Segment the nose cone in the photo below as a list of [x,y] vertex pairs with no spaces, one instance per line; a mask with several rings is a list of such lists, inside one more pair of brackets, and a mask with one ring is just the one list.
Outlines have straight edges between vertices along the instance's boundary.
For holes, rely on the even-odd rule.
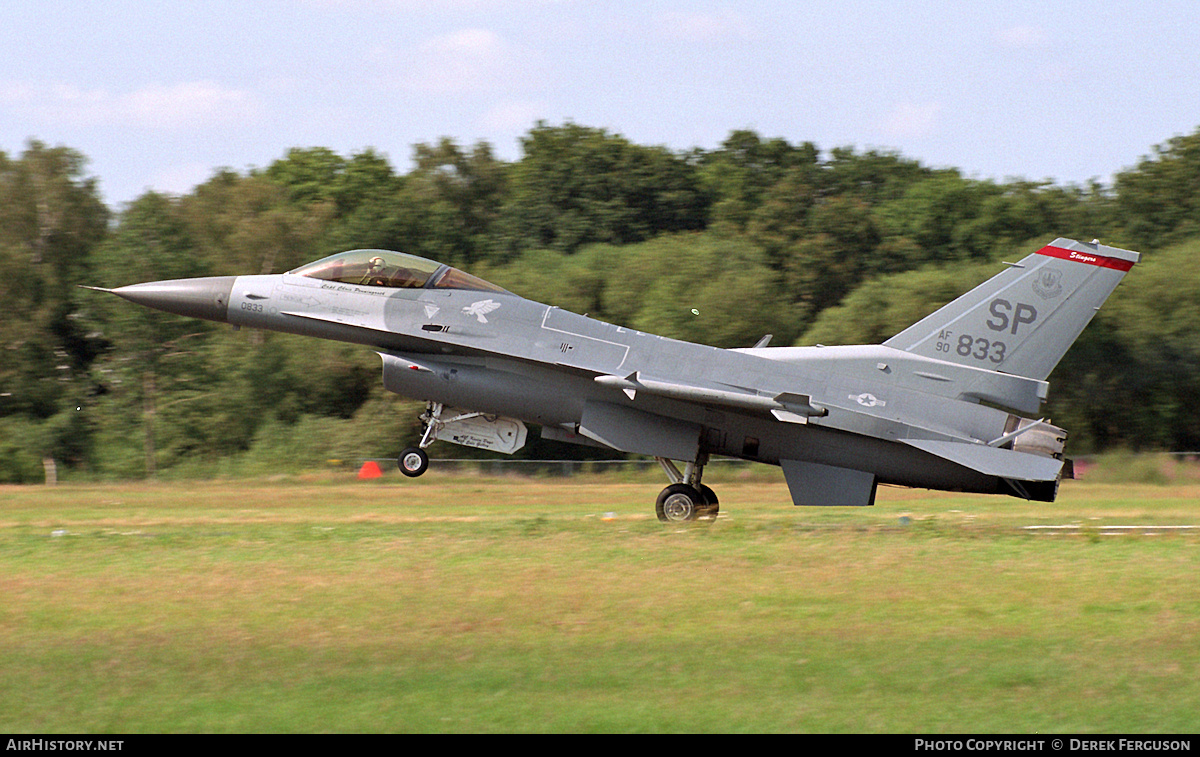
[[160,281],[130,285],[109,290],[114,294],[137,304],[184,316],[223,322],[227,321],[228,305],[236,276],[223,276]]

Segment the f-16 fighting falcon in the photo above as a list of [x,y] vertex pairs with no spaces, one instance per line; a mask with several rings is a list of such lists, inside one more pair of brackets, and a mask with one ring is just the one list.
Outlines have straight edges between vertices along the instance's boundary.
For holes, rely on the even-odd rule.
[[879,484],[1007,495],[1053,502],[1061,479],[1073,477],[1071,462],[1062,456],[1066,432],[1039,415],[1052,370],[1140,255],[1134,251],[1059,238],[879,345],[780,347],[719,348],[683,342],[606,323],[529,300],[451,266],[395,251],[356,250],[333,255],[282,274],[210,277],[142,283],[104,290],[141,305],[185,316],[366,345],[382,357],[384,386],[392,392],[427,402],[422,438],[399,455],[400,471],[419,477],[430,464],[424,449],[437,439],[510,454],[525,445],[527,423],[540,425],[542,437],[656,457],[671,481],[657,497],[656,513],[663,522],[716,517],[720,506],[713,490],[702,483],[703,470],[713,454],[781,466],[794,505],[872,505]]

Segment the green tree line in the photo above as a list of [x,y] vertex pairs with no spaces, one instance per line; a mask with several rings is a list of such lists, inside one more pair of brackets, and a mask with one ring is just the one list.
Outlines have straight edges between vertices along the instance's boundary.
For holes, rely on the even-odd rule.
[[[520,159],[501,161],[485,141],[467,147],[449,139],[415,146],[407,174],[371,148],[346,156],[322,147],[292,149],[268,166],[240,172],[221,170],[183,197],[148,192],[117,211],[106,206],[80,152],[31,141],[18,156],[0,152],[0,349],[0,482],[41,481],[50,462],[67,475],[130,477],[298,469],[328,460],[392,455],[415,438],[420,406],[382,391],[377,357],[362,348],[218,326],[145,310],[75,285],[111,286],[187,276],[277,273],[346,248],[393,248],[459,266],[530,298],[645,331],[722,347],[749,346],[769,332],[775,344],[878,343],[994,273],[998,265],[1062,235],[1136,249],[1145,256],[1054,373],[1048,415],[1072,431],[1073,453],[1110,449],[1200,449],[1200,137],[1200,132],[1171,139],[1106,185],[973,179],[892,153],[791,143],[739,129],[713,150],[678,151],[638,144],[602,128],[539,123],[522,138]],[[588,454],[534,440],[525,456]]]

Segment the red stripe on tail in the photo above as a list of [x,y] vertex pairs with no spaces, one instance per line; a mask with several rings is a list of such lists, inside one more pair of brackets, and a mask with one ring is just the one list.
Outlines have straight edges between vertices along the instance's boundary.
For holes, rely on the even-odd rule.
[[1106,268],[1127,272],[1133,267],[1134,263],[1127,260],[1051,246],[1046,246],[1039,250],[1037,254],[1045,255],[1051,257],[1079,262]]

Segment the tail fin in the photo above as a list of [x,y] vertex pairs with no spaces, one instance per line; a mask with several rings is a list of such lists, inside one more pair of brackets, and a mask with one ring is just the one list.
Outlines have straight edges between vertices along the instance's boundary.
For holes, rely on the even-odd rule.
[[1139,259],[1139,253],[1093,243],[1083,243],[1060,238],[884,342],[885,345],[924,356],[1041,380],[1045,380],[1123,277]]

